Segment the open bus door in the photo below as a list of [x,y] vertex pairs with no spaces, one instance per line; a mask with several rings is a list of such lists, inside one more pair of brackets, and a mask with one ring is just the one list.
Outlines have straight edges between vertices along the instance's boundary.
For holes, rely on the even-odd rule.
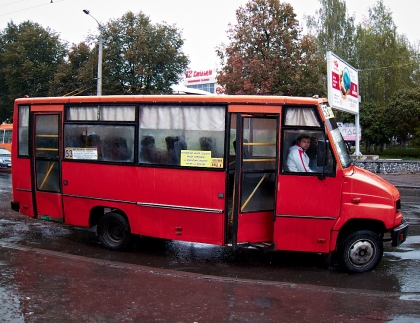
[[31,160],[32,168],[32,178],[33,204],[35,217],[45,220],[63,222],[63,216],[61,180],[61,168],[59,156],[61,142],[59,138],[61,118],[61,113],[52,113],[34,112],[31,119],[33,136]]
[[279,115],[255,115],[238,113],[236,117],[236,139],[234,143],[236,154],[236,163],[234,183],[233,230],[233,247],[243,244],[248,244],[265,248],[272,246],[274,222],[275,217],[276,175],[278,155],[277,146]]

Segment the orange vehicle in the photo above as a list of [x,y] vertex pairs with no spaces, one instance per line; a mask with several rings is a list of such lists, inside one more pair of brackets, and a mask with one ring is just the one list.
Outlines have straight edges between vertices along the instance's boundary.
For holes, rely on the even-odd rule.
[[2,147],[6,149],[10,152],[11,152],[12,136],[12,134],[13,124],[0,124],[0,147]]
[[[235,249],[245,247],[336,255],[341,265],[350,272],[363,272],[373,269],[382,259],[384,240],[396,247],[405,241],[408,229],[401,212],[400,194],[396,188],[376,175],[353,165],[331,109],[325,99],[269,96],[127,96],[20,98],[15,101],[12,164],[20,170],[12,174],[13,194],[12,209],[31,217],[90,228],[96,226],[98,237],[104,247],[120,251],[128,246],[132,235],[231,246]],[[305,163],[305,170],[294,169],[288,152],[297,151],[300,157],[295,159]],[[304,136],[305,148],[297,147]]]

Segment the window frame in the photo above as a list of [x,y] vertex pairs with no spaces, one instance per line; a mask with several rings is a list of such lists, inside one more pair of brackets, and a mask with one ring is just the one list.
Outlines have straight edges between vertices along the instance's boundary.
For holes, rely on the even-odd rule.
[[[283,106],[281,138],[281,146],[280,158],[281,162],[280,173],[283,175],[312,176],[319,176],[321,175],[331,177],[336,177],[336,162],[331,145],[327,135],[325,126],[321,119],[316,106]],[[332,164],[324,167],[322,171],[306,172],[298,172],[287,170],[287,161],[288,151],[290,147],[290,143],[285,143],[286,138],[290,137],[286,134],[294,131],[296,132],[296,139],[299,133],[312,134],[319,133],[328,145],[328,153]],[[311,109],[319,125],[320,126],[289,125],[286,125],[286,117],[289,109]],[[331,167],[329,171],[324,168],[328,168]]]
[[[72,126],[88,126],[92,127],[101,126],[107,126],[134,127],[134,137],[132,151],[133,159],[128,162],[126,161],[98,159],[76,159],[66,158],[67,150],[64,155],[64,160],[71,162],[104,163],[131,165],[147,167],[177,168],[188,169],[225,170],[227,164],[225,155],[227,121],[228,115],[227,111],[228,105],[224,103],[187,103],[143,102],[137,102],[135,103],[121,103],[122,106],[132,106],[135,110],[135,117],[133,121],[124,121],[100,120],[100,113],[91,113],[89,119],[91,120],[69,120],[68,110],[75,107],[98,108],[111,106],[118,108],[120,104],[114,103],[70,104],[64,106],[64,120],[63,124],[64,132],[64,150],[68,144],[66,144],[68,129]],[[220,124],[217,137],[218,155],[211,159],[212,163],[206,163],[206,166],[192,166],[177,164],[172,162],[160,163],[156,161],[152,162],[145,162],[141,160],[141,147],[142,133],[149,131],[146,129],[142,128],[141,109],[146,106],[150,107],[154,110],[160,107],[171,108],[209,108],[213,107],[222,109],[223,119],[219,120],[221,116],[217,118]],[[175,129],[167,129],[177,136],[176,132],[185,132],[185,130],[179,127],[178,121],[174,121]],[[169,150],[168,146],[163,147],[161,142],[162,150]],[[196,120],[201,114],[197,112]],[[215,131],[214,129],[209,129],[208,132]],[[155,131],[162,131],[160,128]]]
[[[113,103],[103,103],[87,104],[73,104],[65,105],[64,110],[63,136],[65,153],[63,157],[65,161],[74,162],[82,162],[106,164],[114,164],[133,165],[136,163],[137,157],[136,147],[137,129],[136,125],[138,118],[138,105],[133,103],[123,103],[119,104]],[[72,126],[102,127],[106,128],[111,127],[127,127],[127,129],[134,129],[128,133],[133,133],[132,137],[133,147],[131,150],[131,156],[130,160],[124,159],[118,159],[114,160],[110,159],[104,159],[104,155],[100,156],[100,152],[96,152],[96,159],[82,158],[69,158],[66,156],[71,156],[72,151],[66,148],[74,148],[72,147],[67,147],[66,142],[68,134],[68,127]],[[111,108],[111,107],[115,108],[126,107],[133,108],[134,112],[134,118],[128,121],[124,120],[101,120],[101,115],[103,115],[101,108]],[[81,120],[69,119],[69,114],[71,108],[89,108],[87,109],[97,108],[96,118],[91,118],[87,120]],[[86,149],[91,148],[88,146],[83,147],[73,147],[76,148]],[[85,137],[89,136],[86,132]],[[122,137],[121,137],[123,139],[127,139]]]

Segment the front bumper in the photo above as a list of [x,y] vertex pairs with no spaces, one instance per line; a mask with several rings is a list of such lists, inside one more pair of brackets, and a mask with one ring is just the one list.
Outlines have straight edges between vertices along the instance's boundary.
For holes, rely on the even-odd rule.
[[392,246],[394,247],[398,246],[403,243],[406,239],[408,231],[409,224],[407,222],[403,221],[399,226],[393,229],[391,233],[392,235]]

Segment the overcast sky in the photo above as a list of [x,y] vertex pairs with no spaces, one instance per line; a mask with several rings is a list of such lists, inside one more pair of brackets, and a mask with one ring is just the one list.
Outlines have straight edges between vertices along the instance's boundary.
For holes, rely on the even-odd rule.
[[[29,20],[38,23],[44,27],[48,27],[60,35],[62,40],[72,43],[78,43],[84,40],[88,34],[97,32],[97,24],[94,19],[83,13],[82,9],[88,9],[92,15],[101,23],[105,23],[112,19],[119,18],[128,11],[136,13],[141,11],[150,17],[153,23],[165,22],[175,25],[182,30],[185,41],[184,52],[191,58],[190,68],[196,70],[205,70],[215,68],[217,63],[215,48],[218,44],[227,42],[226,32],[229,22],[235,24],[235,11],[248,0],[213,0],[209,1],[197,0],[119,0],[115,1],[97,0],[0,0],[0,30],[6,28],[8,22],[12,21],[16,24]],[[413,0],[384,0],[384,4],[392,11],[394,21],[398,28],[398,32],[406,35],[411,43],[417,43],[420,38],[417,26],[418,13],[420,8],[420,2]],[[347,0],[348,14],[355,14],[357,22],[368,15],[368,8],[374,5],[377,0]],[[289,0],[295,11],[299,20],[303,26],[303,14],[312,15],[319,7],[319,2],[315,0]]]

